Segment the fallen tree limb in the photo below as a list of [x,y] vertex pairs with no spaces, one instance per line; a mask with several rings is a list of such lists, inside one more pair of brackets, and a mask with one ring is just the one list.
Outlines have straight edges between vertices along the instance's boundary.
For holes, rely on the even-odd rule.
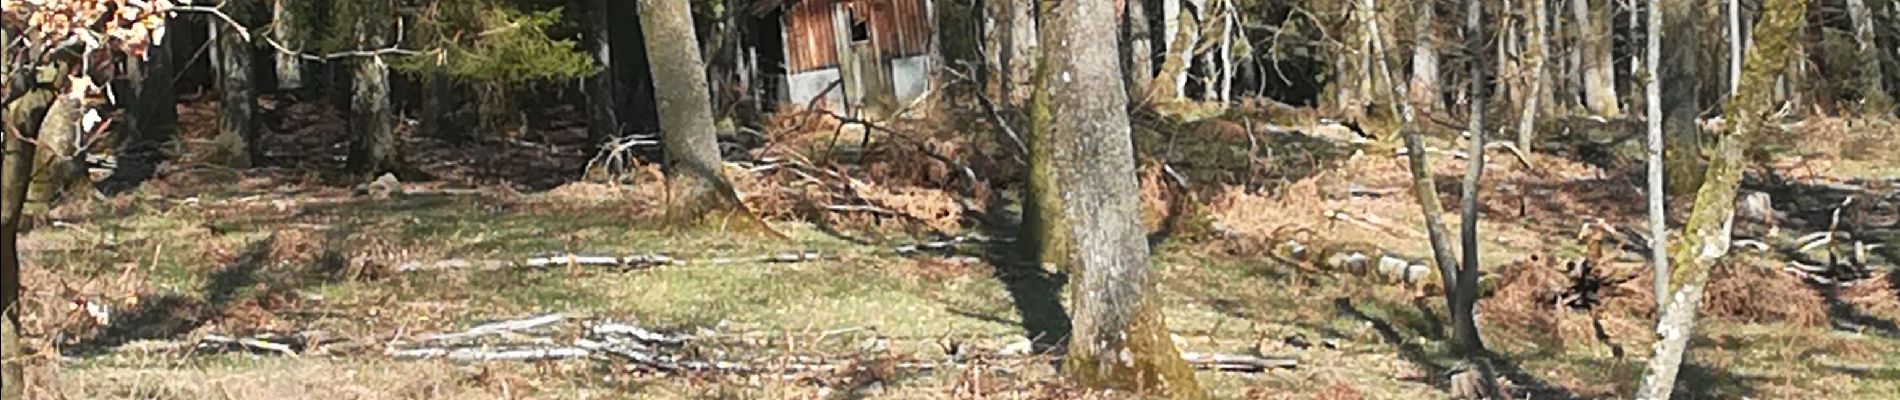
[[465,331],[456,333],[429,335],[422,338],[424,342],[468,339],[506,332],[512,332],[532,329],[552,324],[566,320],[566,316],[559,314],[550,314],[521,320],[503,321],[480,325]]

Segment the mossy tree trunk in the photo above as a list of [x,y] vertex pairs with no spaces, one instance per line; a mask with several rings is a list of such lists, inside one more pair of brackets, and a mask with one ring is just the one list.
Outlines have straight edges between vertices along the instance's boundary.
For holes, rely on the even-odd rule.
[[1199,27],[1192,13],[1182,11],[1181,0],[1162,0],[1163,40],[1163,50],[1162,63],[1153,80],[1146,98],[1140,100],[1146,102],[1169,101],[1183,97],[1192,55],[1199,37]]
[[1115,36],[1113,1],[1067,1],[1044,3],[1041,37],[1042,58],[1037,69],[1032,113],[1030,237],[1035,241],[1039,260],[1071,273],[1074,326],[1064,368],[1064,373],[1088,387],[1124,389],[1175,398],[1202,398],[1206,396],[1170,338],[1150,269],[1149,250],[1139,218],[1134,152],[1116,44],[1101,39]]
[[[6,103],[0,105],[5,117],[0,123],[4,125],[4,156],[0,158],[0,347],[0,392],[0,400],[18,400],[24,397],[24,355],[19,345],[18,314],[15,306],[20,292],[20,269],[17,251],[17,230],[26,192],[29,184],[35,148],[15,135],[29,137],[37,132],[33,109],[43,107],[50,93],[44,90],[36,90],[26,94],[5,92]],[[23,81],[15,78],[12,68],[12,32],[0,28],[0,77],[9,81],[8,90],[25,90],[28,88],[10,84]]]
[[1861,97],[1862,114],[1878,114],[1887,112],[1894,104],[1887,94],[1883,82],[1882,64],[1879,53],[1878,39],[1874,31],[1875,24],[1872,11],[1864,0],[1847,0],[1846,4],[1853,24],[1857,63],[1862,68],[1856,78],[1857,82],[1853,87],[1859,90]]
[[733,190],[722,174],[723,163],[719,152],[705,73],[692,20],[689,2],[672,0],[640,0],[638,7],[659,112],[666,172],[671,180],[668,204],[668,217],[677,221],[696,219],[710,212],[724,212],[742,209]]
[[1580,66],[1584,104],[1589,111],[1605,117],[1616,117],[1621,115],[1614,79],[1614,61],[1612,53],[1612,41],[1613,33],[1610,21],[1612,4],[1605,0],[1572,0],[1573,17],[1579,32],[1577,51],[1581,51]]
[[213,25],[216,30],[220,102],[216,147],[207,159],[212,162],[239,168],[248,168],[256,161],[257,135],[256,107],[257,91],[254,67],[253,42],[247,40],[240,31],[256,25],[257,0],[227,0],[221,8],[239,24],[218,23]]
[[[80,146],[83,133],[79,124],[84,110],[84,99],[67,94],[52,95],[42,111],[44,116],[31,118],[27,121],[38,121],[36,139],[38,144],[31,176],[31,185],[26,191],[26,207],[29,211],[46,210],[69,194],[85,192],[92,189],[91,181],[86,175],[81,161]],[[62,81],[67,79],[63,76],[54,78],[52,87],[65,88],[70,84]],[[66,66],[62,65],[55,70],[64,71]]]
[[612,63],[612,37],[606,0],[583,0],[580,8],[585,16],[586,34],[593,55],[600,68],[587,82],[590,143],[600,144],[619,134],[619,124],[616,112],[617,105],[614,69]]
[[[353,58],[349,61],[352,65],[354,73],[351,79],[352,94],[349,109],[349,124],[353,137],[346,167],[353,173],[370,176],[389,172],[407,173],[395,129],[395,120],[390,102],[389,65],[379,56]],[[368,0],[359,5],[355,28],[357,48],[376,49],[388,46],[393,25],[388,18],[394,14],[394,5],[384,0]]]
[[1712,267],[1728,250],[1734,214],[1734,201],[1744,168],[1743,150],[1748,147],[1773,109],[1772,94],[1766,90],[1787,68],[1792,57],[1793,39],[1804,24],[1806,0],[1767,0],[1755,31],[1754,46],[1748,48],[1740,87],[1756,89],[1740,91],[1725,112],[1728,131],[1719,137],[1712,163],[1698,192],[1681,241],[1671,248],[1671,263],[1675,265],[1658,329],[1659,339],[1636,397],[1642,399],[1668,399],[1672,393],[1679,368],[1694,328],[1696,315]]

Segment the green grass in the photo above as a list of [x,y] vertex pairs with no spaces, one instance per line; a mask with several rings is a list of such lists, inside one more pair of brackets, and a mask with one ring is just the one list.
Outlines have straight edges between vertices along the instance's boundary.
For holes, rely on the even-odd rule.
[[[712,228],[668,230],[616,210],[620,203],[546,205],[556,200],[533,196],[514,201],[469,197],[427,197],[312,204],[285,210],[211,203],[245,194],[204,195],[200,206],[157,206],[141,200],[78,207],[73,227],[43,227],[27,236],[29,264],[73,279],[116,277],[124,264],[136,264],[143,299],[172,296],[203,302],[214,316],[233,300],[286,291],[300,297],[293,309],[329,311],[312,315],[273,310],[295,328],[328,330],[373,344],[401,335],[459,330],[480,322],[551,312],[637,321],[651,326],[801,334],[854,328],[850,335],[809,343],[808,351],[849,353],[865,335],[887,335],[895,352],[934,358],[936,339],[955,336],[992,349],[1020,339],[1023,330],[1008,287],[986,263],[952,268],[890,255],[879,245],[856,244],[800,223],[775,223],[790,242],[719,233]],[[1303,359],[1300,369],[1253,375],[1202,373],[1205,384],[1222,398],[1257,393],[1313,394],[1322,390],[1355,391],[1369,398],[1438,398],[1444,395],[1437,372],[1456,361],[1443,343],[1444,301],[1371,281],[1293,269],[1270,261],[1211,254],[1193,243],[1167,243],[1155,259],[1169,322],[1191,350],[1247,353],[1256,346]],[[60,364],[58,385],[77,397],[217,397],[258,398],[310,389],[345,397],[357,390],[381,392],[368,398],[499,397],[502,390],[483,379],[505,373],[525,378],[534,396],[569,398],[773,397],[785,393],[816,393],[820,387],[802,383],[633,377],[577,362],[552,366],[382,361],[374,350],[352,357],[293,359],[239,355],[102,355]],[[1900,340],[1807,327],[1709,322],[1701,326],[1684,390],[1712,397],[1877,398],[1900,391]],[[686,257],[753,254],[784,249],[807,249],[852,254],[846,259],[810,263],[667,267],[629,272],[548,270],[426,271],[347,281],[329,264],[451,258],[512,259],[549,251],[616,252],[663,251]],[[1530,378],[1588,396],[1617,396],[1632,391],[1647,353],[1647,338],[1617,338],[1630,353],[1618,360],[1593,343],[1546,344],[1509,341],[1494,333],[1490,342]],[[901,381],[885,394],[894,397],[942,397],[959,378],[946,374]],[[1278,344],[1295,335],[1317,345],[1304,350]],[[1520,253],[1499,248],[1486,254],[1506,261]],[[1830,363],[1866,366],[1864,372],[1839,372]],[[219,332],[242,327],[199,325],[200,330]],[[1026,380],[1049,378],[1045,371],[1015,377]]]

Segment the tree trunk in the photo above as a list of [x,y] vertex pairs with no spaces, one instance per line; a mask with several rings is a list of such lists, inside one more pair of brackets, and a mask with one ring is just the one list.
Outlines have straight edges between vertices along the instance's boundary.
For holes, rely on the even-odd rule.
[[[4,156],[0,158],[0,347],[0,400],[21,400],[24,396],[24,364],[18,329],[18,311],[15,306],[20,292],[20,272],[17,248],[17,232],[24,199],[30,181],[34,147],[15,135],[30,136],[37,132],[33,109],[43,107],[49,92],[39,90],[23,95],[4,93],[5,103],[0,105],[5,118],[0,120],[5,132],[0,142],[4,142]],[[0,78],[13,82],[12,59],[13,51],[0,51]],[[13,36],[9,30],[0,29],[0,43],[12,43]],[[25,90],[9,83],[8,90]]]
[[177,97],[172,78],[176,75],[171,55],[175,46],[170,40],[148,46],[145,60],[127,59],[127,77],[121,97],[128,104],[122,121],[116,125],[122,138],[118,146],[119,164],[109,180],[115,182],[113,191],[124,190],[156,174],[157,165],[164,159],[163,146],[177,135]]
[[[1647,0],[1649,12],[1646,25],[1647,39],[1645,47],[1645,60],[1647,75],[1645,90],[1646,101],[1644,117],[1647,127],[1647,202],[1651,252],[1650,257],[1653,266],[1655,299],[1666,299],[1669,274],[1669,266],[1666,253],[1667,237],[1663,176],[1663,155],[1664,151],[1663,132],[1663,104],[1661,100],[1661,80],[1660,67],[1662,48],[1662,25],[1664,11],[1659,0]],[[1677,3],[1687,3],[1687,0],[1671,0]]]
[[[1474,59],[1469,65],[1471,78],[1468,123],[1470,142],[1468,166],[1462,185],[1461,214],[1461,229],[1462,263],[1458,272],[1456,286],[1447,288],[1451,299],[1454,324],[1453,344],[1470,360],[1485,351],[1475,323],[1475,307],[1478,293],[1479,253],[1477,237],[1478,199],[1484,165],[1486,136],[1483,111],[1486,104],[1488,80],[1482,59]],[[1489,39],[1483,29],[1483,8],[1480,0],[1467,0],[1466,21],[1466,52],[1478,58],[1485,54],[1485,44]]]
[[[83,111],[83,99],[65,94],[55,94],[43,108],[44,116],[30,119],[39,122],[36,128],[38,144],[30,187],[26,191],[26,206],[29,211],[46,210],[69,194],[83,192],[92,188],[90,180],[81,164],[80,144],[83,134],[79,125]],[[67,87],[70,83],[56,82],[51,87]]]
[[1589,111],[1605,117],[1616,117],[1621,115],[1614,80],[1614,60],[1612,54],[1612,39],[1613,33],[1609,19],[1612,5],[1603,0],[1572,0],[1573,12],[1579,32],[1578,49],[1581,53],[1581,71],[1585,106]]
[[1029,100],[1033,91],[1030,85],[1036,61],[1038,24],[1035,12],[1036,2],[1032,0],[994,0],[998,9],[996,14],[1001,44],[999,48],[998,81],[1002,99],[1012,108],[1019,108]]
[[1535,126],[1541,103],[1546,96],[1546,61],[1548,57],[1548,25],[1545,13],[1548,5],[1546,0],[1530,0],[1527,5],[1527,16],[1532,20],[1529,29],[1529,34],[1525,39],[1526,52],[1525,56],[1529,75],[1526,79],[1530,90],[1522,97],[1525,99],[1520,110],[1517,132],[1517,145],[1521,151],[1530,152],[1536,136]]
[[221,7],[242,27],[226,23],[216,23],[218,53],[220,101],[218,132],[213,153],[206,157],[208,161],[238,168],[247,168],[253,165],[255,156],[257,124],[255,119],[257,91],[253,69],[254,47],[236,30],[255,25],[255,19],[251,18],[256,0],[230,0]]
[[1882,67],[1877,40],[1874,30],[1874,19],[1871,10],[1863,0],[1847,0],[1847,7],[1854,26],[1857,64],[1862,66],[1857,84],[1851,86],[1859,90],[1861,97],[1862,113],[1868,115],[1884,114],[1893,106],[1892,101],[1884,89]]
[[[349,125],[353,136],[347,162],[347,169],[359,175],[372,176],[383,173],[408,174],[394,128],[395,122],[390,100],[389,67],[380,56],[350,58],[353,69],[350,79],[352,91],[349,100]],[[364,17],[355,20],[356,48],[379,48],[387,46],[393,24],[382,16],[394,14],[393,5],[382,0],[362,2],[355,11]]]
[[[1734,212],[1734,201],[1745,164],[1743,152],[1773,109],[1770,93],[1760,90],[1740,91],[1725,112],[1728,132],[1718,139],[1717,150],[1703,184],[1697,193],[1693,210],[1685,228],[1682,245],[1674,247],[1671,261],[1676,267],[1670,283],[1668,301],[1661,311],[1661,321],[1657,328],[1660,338],[1654,346],[1654,352],[1636,397],[1640,399],[1668,399],[1672,393],[1682,359],[1691,338],[1697,310],[1713,264],[1728,251]],[[1763,6],[1763,14],[1757,25],[1755,45],[1748,49],[1741,87],[1765,88],[1783,73],[1791,59],[1793,41],[1804,22],[1806,4],[1804,0],[1768,0]]]
[[588,81],[587,90],[589,118],[589,135],[591,144],[600,144],[619,134],[619,124],[616,112],[617,105],[611,51],[611,40],[609,14],[606,0],[585,0],[582,8],[586,14],[586,35],[590,42],[592,52],[600,68]]
[[1148,92],[1154,79],[1153,50],[1153,36],[1150,28],[1148,14],[1148,0],[1126,0],[1126,7],[1121,23],[1124,77],[1130,98],[1138,100]]
[[1029,236],[1035,239],[1039,259],[1072,273],[1075,325],[1063,371],[1087,387],[1124,389],[1176,398],[1202,398],[1206,396],[1172,342],[1151,275],[1145,231],[1139,223],[1135,158],[1115,44],[1098,39],[1114,36],[1112,1],[1047,2],[1041,39],[1042,57],[1036,77],[1031,139],[1031,197],[1034,204]]
[[1170,101],[1184,96],[1194,48],[1198,42],[1199,27],[1192,13],[1182,12],[1181,2],[1187,0],[1161,0],[1163,4],[1165,51],[1160,69],[1157,73],[1149,95],[1145,101]]
[[638,5],[657,103],[666,160],[664,166],[671,179],[668,206],[668,218],[678,221],[696,219],[710,212],[727,212],[744,210],[735,193],[722,174],[723,162],[719,153],[704,69],[700,57],[688,2],[669,0],[641,0]]
[[[306,8],[297,6],[302,3],[286,4],[299,0],[274,0],[271,33],[279,43],[289,49],[301,51],[305,45],[303,38],[307,15],[303,15]],[[278,89],[289,91],[303,88],[303,60],[296,54],[273,51]]]
[[1664,152],[1664,182],[1666,195],[1690,195],[1701,185],[1705,167],[1702,157],[1702,134],[1697,119],[1702,110],[1701,96],[1702,92],[1700,64],[1703,51],[1695,15],[1701,12],[1696,2],[1668,0],[1661,5],[1664,16],[1671,21],[1663,25],[1662,61],[1658,68],[1658,80],[1661,85],[1662,118],[1664,133],[1664,147],[1675,150]]
[[1420,1],[1414,3],[1417,15],[1414,21],[1414,28],[1416,41],[1413,46],[1411,72],[1408,91],[1411,103],[1417,113],[1430,116],[1440,108],[1440,98],[1438,53],[1435,46],[1441,41],[1436,24],[1436,10],[1434,1]]

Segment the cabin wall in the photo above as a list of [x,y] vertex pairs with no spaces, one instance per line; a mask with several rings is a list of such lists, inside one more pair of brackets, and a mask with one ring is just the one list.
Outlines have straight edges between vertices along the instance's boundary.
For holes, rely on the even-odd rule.
[[[783,15],[783,38],[786,71],[779,100],[804,106],[823,93],[825,104],[834,106],[845,103],[847,91],[871,90],[874,99],[883,100],[895,99],[901,105],[921,96],[928,89],[935,22],[930,0],[803,0],[786,6]],[[828,87],[841,78],[837,35],[849,35],[848,27],[837,27],[833,16],[840,5],[865,18],[865,26],[879,58],[875,63],[882,71],[866,71],[876,82],[864,82],[861,89],[849,82],[825,92]],[[864,98],[858,93],[850,93],[850,98]]]

